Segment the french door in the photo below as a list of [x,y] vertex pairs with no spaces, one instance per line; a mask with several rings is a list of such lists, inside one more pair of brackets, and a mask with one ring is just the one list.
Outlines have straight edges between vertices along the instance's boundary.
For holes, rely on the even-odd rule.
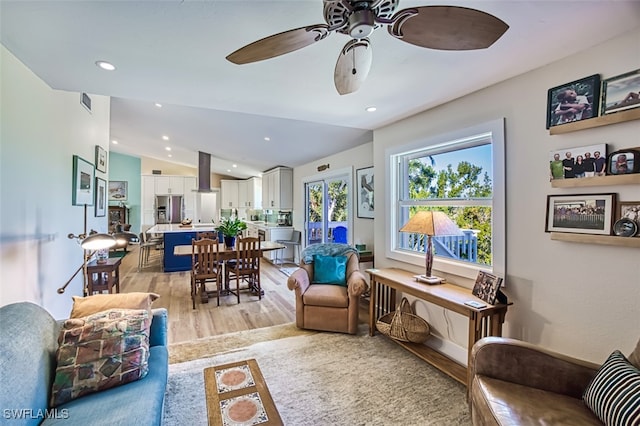
[[305,199],[306,203],[305,222],[305,233],[306,245],[318,243],[339,242],[347,241],[338,241],[337,236],[341,232],[334,232],[337,227],[343,227],[346,235],[350,235],[349,228],[351,223],[350,182],[351,178],[349,172],[317,180],[305,182]]

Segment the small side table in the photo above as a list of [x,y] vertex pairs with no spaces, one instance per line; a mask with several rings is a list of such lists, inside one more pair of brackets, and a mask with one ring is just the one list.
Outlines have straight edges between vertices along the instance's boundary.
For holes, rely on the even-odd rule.
[[98,263],[94,260],[87,264],[87,282],[86,295],[93,295],[95,291],[102,293],[105,289],[109,293],[113,293],[115,287],[115,293],[119,293],[119,268],[122,258],[120,257],[116,257],[112,258],[108,258],[105,263]]

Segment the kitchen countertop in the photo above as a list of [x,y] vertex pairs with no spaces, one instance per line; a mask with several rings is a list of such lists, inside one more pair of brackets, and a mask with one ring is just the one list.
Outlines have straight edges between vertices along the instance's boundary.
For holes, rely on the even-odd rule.
[[[215,224],[197,223],[190,226],[182,226],[179,224],[158,224],[150,228],[147,232],[160,234],[182,232],[204,232],[215,231]],[[275,223],[266,223],[263,221],[245,221],[249,225],[253,225],[263,230],[280,229],[293,229],[293,226],[279,226]]]

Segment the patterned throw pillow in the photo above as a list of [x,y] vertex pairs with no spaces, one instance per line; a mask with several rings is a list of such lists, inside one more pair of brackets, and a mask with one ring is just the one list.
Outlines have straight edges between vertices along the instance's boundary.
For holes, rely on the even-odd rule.
[[608,358],[598,371],[596,375],[583,394],[583,400],[589,408],[605,425],[616,426],[640,426],[640,370],[630,364],[621,352],[616,350]]
[[346,281],[346,272],[347,256],[330,256],[314,255],[313,269],[314,267],[313,283],[320,284],[331,284],[343,286],[347,286]]
[[55,407],[76,398],[137,380],[146,376],[148,370],[150,317],[147,309],[137,310],[113,309],[82,318],[68,319],[64,324],[58,339],[57,362],[56,374],[52,389],[51,406]]

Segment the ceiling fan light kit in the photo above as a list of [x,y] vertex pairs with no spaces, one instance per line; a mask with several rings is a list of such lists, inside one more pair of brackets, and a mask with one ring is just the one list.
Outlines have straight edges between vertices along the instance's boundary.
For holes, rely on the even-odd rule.
[[246,64],[272,58],[295,51],[324,39],[334,31],[351,37],[340,53],[335,67],[334,78],[335,87],[341,96],[358,90],[368,75],[372,60],[372,47],[368,38],[378,27],[387,26],[389,34],[399,40],[421,47],[442,50],[473,50],[487,48],[497,41],[510,27],[497,17],[475,9],[453,6],[424,6],[405,9],[394,13],[400,0],[373,0],[365,1],[343,0],[323,0],[325,24],[312,25],[283,32],[258,40],[243,47],[228,55],[226,59],[235,64]]

